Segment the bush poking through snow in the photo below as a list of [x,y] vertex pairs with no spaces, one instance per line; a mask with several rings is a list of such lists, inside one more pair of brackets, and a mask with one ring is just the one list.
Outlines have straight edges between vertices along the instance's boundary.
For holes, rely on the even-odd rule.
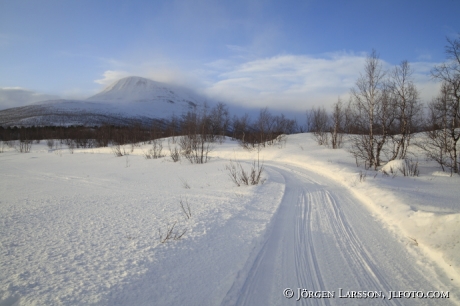
[[170,154],[170,156],[173,161],[173,162],[177,162],[180,161],[180,151],[176,148],[178,147],[174,147],[174,149],[169,148]]
[[228,165],[226,165],[226,169],[229,171],[229,175],[231,179],[239,188],[240,184],[241,186],[239,176],[238,169],[237,165],[234,164],[232,160],[230,160],[230,164]]
[[359,176],[359,178],[360,182],[364,182],[367,176],[367,172],[364,172],[360,171]]
[[123,154],[121,150],[120,145],[116,145],[111,148],[113,153],[116,157],[120,157],[124,155]]
[[174,229],[177,223],[177,221],[176,221],[171,225],[167,225],[166,233],[163,234],[160,228],[158,229],[160,242],[163,243],[164,243],[172,239],[173,240],[178,240],[182,238],[187,231],[187,229],[185,229],[182,231],[174,231]]
[[398,172],[402,174],[404,176],[409,176],[414,177],[419,175],[418,161],[415,161],[415,162],[410,159],[404,159],[400,160],[394,160],[387,163],[381,170],[384,175],[389,176],[390,173],[394,179],[398,173]]
[[117,157],[120,157],[126,155],[130,155],[124,150],[126,149],[118,144],[116,144],[110,149],[112,149],[112,153]]
[[5,141],[6,145],[10,148],[14,148],[15,146],[15,141],[13,140],[8,140],[10,141]]
[[191,209],[189,204],[186,198],[185,201],[185,205],[184,202],[181,198],[180,200],[180,204],[181,208],[185,215],[187,219],[190,219],[192,214],[191,213]]
[[18,147],[15,149],[19,152],[22,153],[29,153],[31,149],[32,145],[32,140],[20,140],[19,143]]
[[183,155],[190,163],[194,164],[201,164],[205,163],[210,159],[209,154],[213,148],[212,144],[207,140],[205,135],[196,134],[194,135],[187,135],[179,137],[179,145],[181,149]]
[[152,148],[146,153],[144,151],[144,155],[145,159],[157,159],[163,157],[162,150],[163,149],[162,140],[158,139],[154,139],[153,142]]
[[404,159],[405,162],[403,167],[399,169],[401,173],[405,176],[410,176],[414,177],[415,176],[419,176],[418,161],[414,162],[413,161],[409,159]]
[[54,139],[48,139],[46,142],[48,147],[50,150],[53,149],[54,145]]
[[190,189],[191,188],[187,181],[184,179],[182,178],[178,178],[181,180],[183,188],[188,189]]
[[241,163],[230,160],[230,164],[225,167],[229,171],[229,175],[231,179],[238,187],[242,185],[258,185],[261,180],[261,175],[264,169],[263,164],[264,163],[260,164],[258,160],[257,163],[254,161],[251,166],[251,170],[248,172],[245,171],[241,164]]
[[74,152],[74,150],[76,146],[75,142],[72,140],[71,139],[68,143],[68,149],[71,154],[75,153]]
[[411,240],[411,242],[414,246],[418,246],[419,245],[416,239],[411,237],[407,237]]

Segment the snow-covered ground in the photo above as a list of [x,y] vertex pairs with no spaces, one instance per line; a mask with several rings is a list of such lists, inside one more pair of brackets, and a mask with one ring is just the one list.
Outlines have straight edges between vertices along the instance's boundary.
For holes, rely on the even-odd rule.
[[[115,157],[110,148],[75,149],[72,155],[65,147],[49,151],[44,142],[33,145],[31,153],[21,154],[9,149],[0,154],[0,305],[228,305],[361,304],[419,305],[460,304],[460,230],[459,177],[447,177],[432,163],[419,158],[420,177],[390,176],[356,167],[354,159],[343,149],[335,150],[317,146],[309,134],[288,135],[286,143],[262,149],[259,154],[265,165],[264,183],[257,186],[234,186],[226,169],[230,159],[242,161],[246,169],[257,156],[257,151],[247,151],[228,139],[222,144],[215,144],[210,162],[202,165],[191,164],[185,160],[175,164],[169,157],[153,160],[142,157],[151,145],[136,146],[128,156]],[[449,291],[449,299],[400,298],[389,300],[389,291]],[[338,298],[339,290],[382,291],[386,299]],[[327,299],[297,299],[297,288],[334,291],[337,296]],[[175,236],[186,232],[180,239],[161,242],[170,228]],[[293,288],[295,295],[291,300],[282,296],[284,288]],[[186,217],[180,202],[190,207],[191,217]],[[168,153],[166,139],[163,152]]]

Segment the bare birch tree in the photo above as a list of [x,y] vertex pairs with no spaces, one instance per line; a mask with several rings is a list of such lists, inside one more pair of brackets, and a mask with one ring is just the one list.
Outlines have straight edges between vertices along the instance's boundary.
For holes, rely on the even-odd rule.
[[330,131],[330,121],[329,115],[324,107],[320,107],[316,108],[314,107],[306,113],[307,117],[307,131],[312,132],[315,139],[318,145],[328,145],[328,134]]
[[332,113],[330,117],[331,125],[330,131],[331,135],[331,144],[333,149],[341,148],[342,144],[343,134],[344,130],[345,112],[343,108],[343,104],[339,97],[337,102],[333,105],[333,109]]
[[433,78],[441,80],[442,84],[440,95],[430,105],[430,115],[432,130],[427,132],[428,141],[420,146],[426,151],[428,156],[440,163],[442,167],[447,166],[454,173],[459,173],[458,142],[460,138],[460,37],[454,40],[448,38],[445,50],[448,61],[434,68],[431,73]]
[[394,104],[396,118],[395,119],[394,128],[391,135],[391,139],[393,144],[390,160],[406,158],[408,148],[410,144],[411,138],[416,122],[417,116],[421,115],[421,105],[419,99],[419,93],[412,79],[412,69],[407,61],[402,61],[400,65],[394,68],[390,75],[389,82],[389,87],[391,98]]
[[458,117],[456,120],[455,112],[452,108],[451,89],[449,89],[449,84],[443,83],[439,96],[432,101],[429,105],[428,124],[428,129],[425,133],[426,138],[425,141],[417,143],[418,146],[424,150],[428,158],[439,163],[444,172],[446,167],[453,173],[459,173],[458,162],[458,142],[460,135]]
[[[367,167],[373,167],[375,170],[380,164],[380,155],[381,149],[378,144],[385,142],[387,136],[384,129],[379,136],[376,130],[378,123],[378,111],[387,107],[383,105],[384,97],[384,81],[385,73],[382,69],[382,64],[375,50],[373,50],[366,60],[364,71],[357,80],[355,87],[351,89],[352,103],[354,113],[355,123],[360,134],[353,137],[351,151],[357,160],[363,160]],[[385,120],[384,115],[381,119]]]

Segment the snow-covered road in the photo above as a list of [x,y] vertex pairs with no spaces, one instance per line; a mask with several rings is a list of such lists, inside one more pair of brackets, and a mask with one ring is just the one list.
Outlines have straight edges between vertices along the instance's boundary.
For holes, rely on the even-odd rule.
[[[429,269],[421,267],[408,252],[406,248],[379,222],[344,188],[332,181],[312,172],[291,166],[270,163],[270,168],[279,172],[285,179],[286,187],[283,199],[266,232],[263,245],[255,250],[223,301],[222,305],[356,305],[360,304],[373,305],[449,305],[453,302],[452,297],[459,293],[450,292],[450,299],[402,298],[391,298],[390,291],[419,291],[425,293],[445,288]],[[353,295],[352,291],[370,292],[376,297],[363,299],[344,297]],[[308,293],[304,289],[311,291],[329,291],[321,294],[330,298],[304,298]],[[293,296],[290,300],[282,295],[285,288],[291,288]]]

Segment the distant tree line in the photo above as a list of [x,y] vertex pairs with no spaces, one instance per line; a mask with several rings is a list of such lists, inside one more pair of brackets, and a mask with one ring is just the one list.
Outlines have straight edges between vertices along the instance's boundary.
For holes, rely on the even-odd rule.
[[30,127],[16,126],[4,128],[0,126],[0,140],[4,142],[16,140],[22,143],[51,139],[58,140],[61,144],[65,144],[74,148],[82,148],[103,147],[111,145],[119,145],[145,143],[160,138],[168,137],[187,136],[190,146],[196,146],[223,140],[224,135],[239,140],[241,144],[247,147],[263,146],[275,143],[280,135],[297,132],[298,126],[295,120],[289,119],[282,115],[273,115],[267,108],[261,109],[258,118],[252,119],[248,115],[231,117],[228,107],[222,102],[213,107],[204,106],[200,108],[196,108],[180,116],[174,116],[169,119],[159,119],[147,126],[140,121],[132,120],[131,124],[120,126],[105,124],[98,126],[34,126]]

